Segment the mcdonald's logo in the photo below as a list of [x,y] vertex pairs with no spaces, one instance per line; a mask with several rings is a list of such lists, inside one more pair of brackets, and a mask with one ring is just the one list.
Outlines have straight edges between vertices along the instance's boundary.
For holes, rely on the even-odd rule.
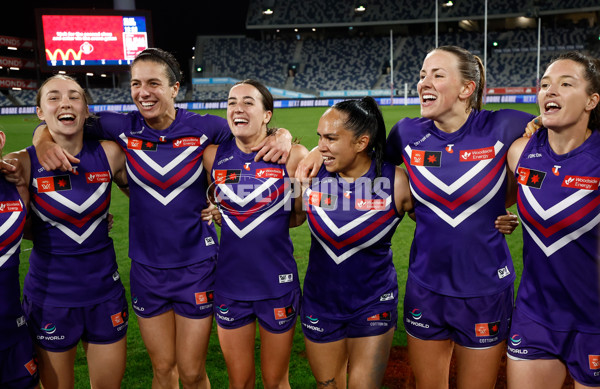
[[79,52],[75,52],[73,49],[69,48],[66,52],[65,54],[62,49],[58,48],[60,49],[56,49],[53,53],[48,49],[45,50],[47,56],[49,60],[54,61],[56,61],[58,56],[60,55],[60,60],[68,60],[69,58],[69,54],[72,54],[74,60],[80,60],[82,54],[81,49]]

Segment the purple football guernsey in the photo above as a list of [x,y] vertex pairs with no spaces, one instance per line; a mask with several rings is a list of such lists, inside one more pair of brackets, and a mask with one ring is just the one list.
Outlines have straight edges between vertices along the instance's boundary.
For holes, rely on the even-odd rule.
[[0,309],[0,350],[4,350],[16,343],[24,336],[28,336],[20,300],[19,264],[20,244],[23,236],[26,214],[26,209],[15,186],[5,180],[3,175],[0,180]]
[[102,146],[96,141],[84,141],[82,150],[76,157],[80,159],[80,163],[73,166],[75,172],[45,171],[37,159],[35,149],[32,145],[27,149],[31,162],[31,179],[30,184],[32,219],[33,249],[29,258],[30,266],[24,285],[24,295],[39,304],[66,307],[78,307],[101,302],[114,296],[122,290],[112,240],[108,235],[107,215],[109,210],[112,176],[111,170]]
[[268,299],[280,297],[299,287],[297,267],[293,254],[293,248],[289,233],[289,223],[293,202],[291,185],[285,166],[262,161],[254,162],[255,153],[247,154],[243,152],[236,146],[235,138],[218,146],[211,174],[215,188],[215,197],[222,214],[221,244],[217,264],[215,287],[215,293],[231,299],[247,301]]
[[397,299],[398,286],[396,272],[392,258],[391,239],[401,219],[396,210],[393,191],[395,174],[395,166],[384,163],[381,178],[374,182],[375,174],[375,163],[372,163],[368,172],[353,183],[349,183],[334,173],[329,173],[323,165],[310,187],[305,191],[304,196],[308,222],[312,235],[308,266],[303,289],[304,299],[319,307],[319,316],[336,319],[345,319],[351,317],[356,311],[377,299],[384,301]]
[[600,313],[598,253],[600,214],[600,133],[596,131],[579,147],[563,155],[557,155],[548,144],[548,130],[544,129],[537,132],[528,143],[520,159],[516,173],[518,184],[518,208],[523,227],[523,271],[516,302],[519,311],[539,323],[559,331],[575,330],[600,334]]
[[497,217],[505,214],[506,182],[506,153],[513,141],[523,134],[526,124],[533,119],[532,115],[513,110],[487,111],[477,111],[473,110],[464,125],[455,133],[446,133],[436,128],[433,121],[425,118],[403,119],[394,126],[388,137],[386,155],[394,163],[404,163],[409,174],[411,191],[415,202],[416,227],[410,253],[409,276],[422,286],[440,294],[456,297],[472,297],[496,294],[513,283],[515,276],[509,249],[503,235],[495,229],[494,222]]
[[131,259],[145,265],[161,268],[176,268],[199,262],[216,254],[218,245],[216,231],[213,226],[201,221],[201,210],[207,207],[206,190],[206,179],[201,158],[206,146],[212,143],[221,143],[231,136],[226,120],[212,115],[200,115],[178,108],[175,120],[166,130],[154,130],[148,126],[138,111],[125,114],[103,112],[91,132],[103,138],[116,140],[126,154],[130,201],[129,255]]

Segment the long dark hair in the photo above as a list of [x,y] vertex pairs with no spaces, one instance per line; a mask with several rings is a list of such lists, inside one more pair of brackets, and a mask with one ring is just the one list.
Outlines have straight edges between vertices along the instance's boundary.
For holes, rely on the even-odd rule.
[[359,100],[346,100],[335,104],[331,107],[347,114],[347,119],[344,125],[346,129],[354,133],[354,137],[357,138],[365,134],[369,136],[369,143],[367,147],[367,152],[371,152],[376,164],[376,177],[381,177],[386,140],[386,129],[382,113],[376,101],[371,96],[367,96]]
[[[588,86],[586,92],[590,95],[594,93],[600,94],[600,60],[577,51],[572,51],[561,54],[552,60],[548,66],[548,67],[555,62],[561,60],[570,60],[582,65],[584,70],[584,79],[588,82]],[[590,112],[590,116],[588,126],[591,130],[600,130],[600,103],[598,103],[594,109]]]

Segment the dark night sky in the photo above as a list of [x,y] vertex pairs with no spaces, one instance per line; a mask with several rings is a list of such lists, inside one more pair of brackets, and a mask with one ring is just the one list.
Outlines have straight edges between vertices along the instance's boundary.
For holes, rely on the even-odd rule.
[[[152,0],[135,0],[136,9],[149,9],[152,13],[152,23],[154,35],[154,45],[171,52],[177,57],[183,67],[187,68],[187,60],[191,57],[196,35],[219,35],[244,34],[245,28],[245,20],[248,6],[247,1],[229,0],[164,0],[160,1]],[[15,10],[10,12],[6,9],[0,23],[0,35],[28,38],[36,39],[36,28],[34,14],[34,8],[76,8],[113,9],[113,0],[72,1],[62,0],[49,1],[27,0],[18,0],[10,3]]]

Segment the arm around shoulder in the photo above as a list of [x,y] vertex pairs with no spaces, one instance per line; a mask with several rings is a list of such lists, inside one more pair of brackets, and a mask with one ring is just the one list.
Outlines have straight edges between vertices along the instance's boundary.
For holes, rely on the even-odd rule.
[[122,149],[113,141],[103,141],[101,144],[104,150],[111,169],[113,180],[122,191],[128,196],[129,196],[128,182],[126,170],[126,156]]
[[530,138],[523,137],[525,138],[519,138],[513,142],[508,151],[507,156],[507,163],[511,174],[515,173],[519,160]]
[[290,152],[290,156],[286,165],[288,173],[292,179],[293,186],[294,208],[290,217],[290,223],[289,225],[291,228],[299,226],[306,220],[306,214],[303,208],[302,187],[296,173],[298,165],[308,154],[306,147],[300,144],[294,144]]
[[413,199],[410,190],[409,181],[407,172],[403,168],[397,167],[395,168],[394,191],[394,203],[396,207],[397,212],[401,215],[405,213],[412,213],[414,209]]

